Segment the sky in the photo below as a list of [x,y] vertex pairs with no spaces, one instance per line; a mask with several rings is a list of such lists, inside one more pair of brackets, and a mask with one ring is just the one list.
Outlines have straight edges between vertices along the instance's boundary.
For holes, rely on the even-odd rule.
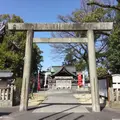
[[[24,21],[24,22],[33,23],[56,23],[58,20],[58,15],[68,15],[72,13],[72,11],[73,11],[80,8],[80,0],[0,0],[0,14],[14,14],[21,17]],[[51,66],[61,65],[63,61],[63,59],[59,60],[55,60],[53,59],[54,55],[51,50],[53,50],[52,49],[49,44],[39,44],[41,43],[37,44],[39,48],[43,51],[43,56],[44,62],[42,63],[43,69],[44,70]],[[50,38],[51,37],[51,33],[49,32],[42,32],[38,33],[36,33],[35,32],[34,37]]]

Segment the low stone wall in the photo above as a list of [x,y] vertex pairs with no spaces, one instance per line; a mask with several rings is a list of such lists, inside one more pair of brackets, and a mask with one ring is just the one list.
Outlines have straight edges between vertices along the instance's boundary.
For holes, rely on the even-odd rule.
[[0,100],[0,107],[11,107],[12,105],[12,101],[10,100]]

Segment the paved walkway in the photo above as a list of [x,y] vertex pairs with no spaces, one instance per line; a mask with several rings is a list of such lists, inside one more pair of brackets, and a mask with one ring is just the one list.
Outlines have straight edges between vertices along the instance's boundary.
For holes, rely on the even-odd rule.
[[91,112],[89,113],[58,113],[60,112],[56,113],[45,113],[47,112],[43,113],[32,113],[32,111],[23,112],[14,114],[15,115],[5,116],[2,118],[0,118],[0,120],[120,120],[120,113],[118,113],[111,111],[103,110],[102,112],[96,113]]
[[72,96],[72,93],[68,92],[63,93],[59,91],[59,93],[58,95],[56,91],[56,94],[50,94],[46,100],[38,107],[30,110],[29,111],[21,112],[17,112],[12,114],[8,116],[4,116],[0,118],[0,120],[105,120],[120,119],[120,113],[111,110],[107,110],[105,109],[101,112],[97,113],[91,112],[91,108],[87,108],[79,104],[77,100]]
[[52,112],[56,113],[60,112],[65,113],[72,113],[70,112],[75,113],[89,113],[89,112],[84,106],[80,105],[77,99],[70,93],[62,93],[60,94],[61,93],[53,95],[48,96],[46,100],[39,106],[41,107],[33,111],[33,113],[39,113],[43,112],[41,113],[46,112],[48,113]]

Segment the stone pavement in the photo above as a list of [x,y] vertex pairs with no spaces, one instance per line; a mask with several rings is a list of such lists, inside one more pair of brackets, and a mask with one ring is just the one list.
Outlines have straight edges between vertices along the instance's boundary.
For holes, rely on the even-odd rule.
[[89,113],[89,112],[84,106],[80,105],[78,101],[72,94],[67,93],[63,93],[61,94],[57,94],[48,96],[48,98],[41,104],[39,109],[34,110],[33,113],[39,113],[43,112],[42,113],[46,112],[49,113],[51,112],[56,113],[60,112],[65,113]]
[[[120,111],[119,113],[117,112],[107,110],[103,110],[102,112],[97,113],[91,112],[91,109],[89,113],[72,113],[74,112],[68,113],[57,112],[55,113],[51,112],[49,113],[43,112],[45,113],[40,112],[42,113],[33,113],[34,109],[33,111],[31,110],[26,112],[21,112],[7,116],[5,116],[2,118],[0,120],[112,120],[112,119],[116,120],[114,119],[119,120],[120,118]],[[89,107],[88,111],[90,109]]]
[[14,106],[16,107],[12,107],[0,108],[0,116],[7,115],[11,114],[11,113],[19,111],[19,106]]
[[73,93],[65,92],[67,93],[51,94],[50,94],[46,100],[39,106],[34,108],[32,108],[28,111],[20,112],[16,112],[8,116],[4,116],[0,118],[0,120],[105,120],[120,119],[120,111],[114,111],[107,109],[105,109],[101,112],[96,113],[92,112],[91,108],[88,108],[78,103],[77,99],[75,99],[72,94]]

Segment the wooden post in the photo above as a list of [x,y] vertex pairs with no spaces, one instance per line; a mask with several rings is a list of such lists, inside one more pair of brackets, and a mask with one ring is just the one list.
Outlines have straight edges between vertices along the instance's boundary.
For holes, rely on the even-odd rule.
[[119,102],[119,91],[117,87],[116,92],[116,101]]
[[110,102],[114,102],[114,95],[113,88],[111,87],[109,87],[109,100]]
[[89,30],[87,31],[88,41],[88,51],[89,55],[88,53],[89,61],[89,66],[90,78],[91,92],[92,96],[91,94],[92,98],[92,110],[95,112],[100,112],[100,107],[99,96],[98,81],[97,77],[96,64],[95,50],[94,39],[94,31],[93,30]]
[[14,86],[12,84],[10,87],[10,99],[13,103],[13,96]]
[[109,77],[106,77],[107,87],[107,92],[108,102],[110,105],[110,83],[109,79],[110,81]]
[[6,100],[9,100],[9,87],[7,87],[6,92]]
[[0,101],[2,98],[2,89],[0,87]]
[[2,100],[5,100],[5,88],[2,89],[2,95],[3,93],[2,97]]
[[24,66],[23,78],[22,85],[21,96],[20,111],[23,111],[28,109],[28,102],[29,88],[30,75],[31,69],[31,62],[32,50],[33,36],[33,31],[32,30],[28,30],[27,32],[27,36],[26,45],[25,51]]

